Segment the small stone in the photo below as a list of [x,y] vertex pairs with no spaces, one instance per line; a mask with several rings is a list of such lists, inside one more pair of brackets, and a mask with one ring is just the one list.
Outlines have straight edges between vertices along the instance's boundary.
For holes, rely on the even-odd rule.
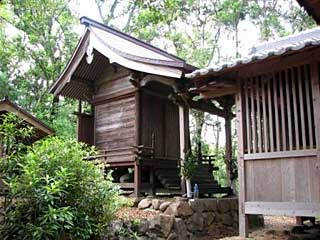
[[144,209],[150,207],[152,203],[152,200],[150,198],[146,198],[142,200],[141,200],[138,205],[139,210],[140,209]]
[[205,227],[206,227],[212,224],[214,220],[215,216],[216,215],[212,212],[207,212],[203,213],[203,223]]
[[218,211],[222,213],[225,213],[229,211],[230,209],[230,200],[228,199],[219,199],[217,203],[218,203]]
[[159,210],[162,212],[164,212],[168,207],[171,203],[172,202],[164,202],[159,206]]
[[171,204],[170,205],[167,209],[166,208],[165,214],[169,215],[173,215],[177,217],[184,217],[191,216],[193,213],[193,211],[188,203],[186,202],[178,201],[180,202],[175,202]]
[[167,237],[171,231],[171,230],[173,226],[174,219],[173,216],[165,215],[166,214],[161,214],[152,218],[149,222],[149,231],[151,231],[153,233],[157,234],[157,236],[162,237]]
[[158,199],[152,199],[152,208],[156,210],[158,210],[161,204],[161,201]]
[[195,213],[190,217],[189,218],[187,221],[187,229],[192,232],[197,231],[201,231],[203,228],[203,218],[201,213],[195,212],[197,213]]
[[133,207],[138,207],[139,202],[144,198],[142,197],[137,197],[133,199],[133,205],[132,203]]

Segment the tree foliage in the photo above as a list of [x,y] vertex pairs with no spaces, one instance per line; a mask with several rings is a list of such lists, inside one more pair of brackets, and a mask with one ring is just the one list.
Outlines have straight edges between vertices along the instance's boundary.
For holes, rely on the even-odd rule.
[[4,158],[0,159],[0,169],[1,177],[9,191],[9,204],[5,209],[5,221],[0,227],[0,239],[60,239],[65,236],[74,239],[88,239],[92,236],[98,234],[113,216],[119,205],[118,188],[112,183],[109,174],[105,180],[99,168],[90,162],[84,161],[85,157],[95,154],[95,150],[73,140],[56,137],[49,137],[36,143],[29,147],[23,146],[21,139],[30,137],[30,128],[18,127],[19,121],[10,115],[4,119],[0,129],[3,139],[11,139],[10,146],[16,151],[10,151]]
[[[63,69],[74,48],[78,36],[73,29],[76,19],[72,14],[68,6],[68,2],[61,0],[43,0],[45,1],[25,0],[20,1],[13,0],[9,1],[2,1],[0,4],[1,12],[0,44],[7,47],[0,49],[1,63],[0,80],[0,84],[5,86],[0,93],[2,98],[6,95],[23,107],[34,113],[37,117],[45,121],[53,127],[57,126],[53,119],[59,118],[58,111],[66,112],[73,108],[73,103],[69,100],[63,104],[68,106],[63,109],[55,109],[52,95],[47,92],[49,88]],[[75,118],[70,114],[64,114],[63,118],[71,118],[64,127],[64,132],[74,133],[74,128]]]

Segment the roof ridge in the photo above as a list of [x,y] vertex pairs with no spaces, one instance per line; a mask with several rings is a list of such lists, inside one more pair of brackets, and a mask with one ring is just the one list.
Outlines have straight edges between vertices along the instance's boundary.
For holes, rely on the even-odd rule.
[[[252,47],[250,50],[248,55],[259,53],[259,50],[256,50],[263,47],[264,46],[270,45],[283,42],[290,40],[294,40],[296,38],[301,37],[304,35],[315,33],[319,31],[319,37],[320,35],[320,27],[318,26],[310,29],[309,29],[296,33],[285,36],[272,40],[267,41],[267,40],[252,46]],[[306,38],[302,40],[296,40],[295,44],[299,43],[300,42],[305,42],[315,37],[313,36],[306,37]],[[284,48],[294,43],[286,43],[288,44],[281,47],[274,47],[274,49],[277,49]],[[267,50],[270,51],[270,50],[271,49]]]
[[80,17],[80,23],[85,25],[86,26],[90,25],[94,27],[99,28],[101,29],[117,35],[118,37],[119,35],[127,40],[146,48],[150,50],[156,51],[158,53],[166,57],[168,57],[172,59],[172,60],[179,61],[186,63],[187,62],[183,59],[160,48],[156,47],[151,44],[141,40],[137,38],[125,33],[118,30],[107,25],[92,19],[85,16]]

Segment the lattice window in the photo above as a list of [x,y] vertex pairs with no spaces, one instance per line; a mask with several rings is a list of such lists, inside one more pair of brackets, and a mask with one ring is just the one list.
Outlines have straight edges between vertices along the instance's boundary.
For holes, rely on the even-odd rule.
[[244,106],[245,153],[256,153],[286,151],[305,149],[315,149],[315,128],[313,107],[310,70],[310,65],[301,65],[303,66],[294,67],[261,75],[250,77],[244,80],[243,90]]

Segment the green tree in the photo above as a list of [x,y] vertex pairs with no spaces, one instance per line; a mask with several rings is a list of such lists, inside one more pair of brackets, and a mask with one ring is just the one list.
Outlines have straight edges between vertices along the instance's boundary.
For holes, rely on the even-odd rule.
[[[28,0],[12,0],[10,1],[2,1],[0,7],[1,20],[0,41],[6,47],[0,49],[0,56],[5,56],[4,60],[1,64],[0,84],[8,84],[1,96],[8,95],[23,107],[32,112],[38,117],[51,125],[56,116],[52,115],[57,111],[51,111],[54,106],[52,95],[47,92],[49,88],[63,69],[74,48],[78,36],[74,33],[73,28],[76,21],[68,6],[68,2],[64,0],[46,0],[42,1]],[[75,117],[68,123],[63,130],[70,133],[74,132]],[[67,101],[69,111],[72,109],[73,101]]]

